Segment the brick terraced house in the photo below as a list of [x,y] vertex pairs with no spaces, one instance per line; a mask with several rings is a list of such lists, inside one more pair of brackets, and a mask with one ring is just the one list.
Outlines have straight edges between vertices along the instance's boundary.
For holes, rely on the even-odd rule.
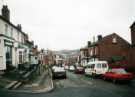
[[120,65],[118,64],[122,65],[123,63],[124,67],[126,65],[127,67],[128,63],[128,60],[130,45],[128,42],[121,37],[115,33],[108,35],[104,37],[103,38],[100,34],[98,37],[98,40],[92,43],[89,42],[87,47],[84,49],[85,48],[81,49],[81,53],[83,53],[83,58],[81,59],[85,58],[86,59],[85,64],[90,61],[99,60],[105,60],[109,62],[109,64],[115,63],[115,65]]

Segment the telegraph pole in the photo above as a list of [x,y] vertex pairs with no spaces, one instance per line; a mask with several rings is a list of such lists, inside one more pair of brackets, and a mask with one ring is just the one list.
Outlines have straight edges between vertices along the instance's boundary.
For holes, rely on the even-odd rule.
[[93,50],[94,57],[94,62],[95,60],[95,36],[93,37],[94,49],[93,47],[94,51]]

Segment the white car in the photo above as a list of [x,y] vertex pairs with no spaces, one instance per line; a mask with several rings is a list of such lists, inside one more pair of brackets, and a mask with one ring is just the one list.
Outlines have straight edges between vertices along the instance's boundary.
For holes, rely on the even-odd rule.
[[72,65],[69,66],[69,71],[75,71],[75,67]]
[[61,77],[66,78],[66,72],[64,68],[64,67],[57,66],[53,66],[52,69],[52,75],[53,79]]
[[93,61],[95,62],[90,62],[86,65],[85,70],[85,75],[95,76],[105,74],[108,70],[109,69],[108,64],[106,61]]

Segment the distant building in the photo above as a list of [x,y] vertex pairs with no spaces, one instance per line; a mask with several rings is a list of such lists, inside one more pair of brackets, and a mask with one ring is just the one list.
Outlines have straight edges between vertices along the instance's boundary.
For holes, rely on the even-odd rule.
[[55,64],[58,65],[62,65],[64,61],[64,57],[62,55],[56,54],[55,57]]
[[45,50],[43,49],[40,51],[39,58],[41,62],[41,64],[46,65],[53,65],[55,62],[55,56],[51,50]]

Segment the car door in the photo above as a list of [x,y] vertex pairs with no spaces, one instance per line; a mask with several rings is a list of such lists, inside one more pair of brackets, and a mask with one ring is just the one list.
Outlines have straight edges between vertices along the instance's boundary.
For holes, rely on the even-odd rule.
[[85,74],[91,74],[91,70],[90,66],[87,66],[85,69]]
[[103,63],[101,64],[102,68],[101,66],[102,72],[102,74],[106,73],[108,70],[108,65],[105,63]]
[[99,63],[97,63],[96,66],[96,74],[102,74],[102,65]]

